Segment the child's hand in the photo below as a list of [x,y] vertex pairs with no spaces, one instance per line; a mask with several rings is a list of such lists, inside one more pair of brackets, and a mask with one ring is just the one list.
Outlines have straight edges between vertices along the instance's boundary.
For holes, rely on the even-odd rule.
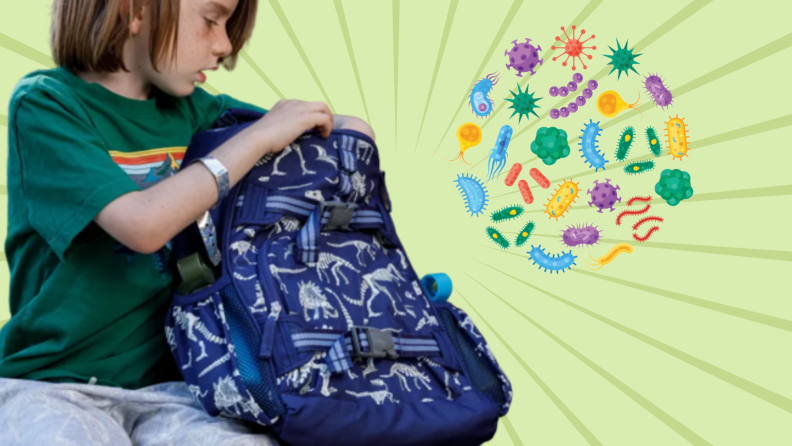
[[267,153],[276,153],[281,151],[306,131],[316,128],[320,129],[323,137],[328,138],[333,128],[333,115],[326,103],[321,101],[309,102],[297,100],[280,100],[257,122],[253,125],[266,141],[268,148]]

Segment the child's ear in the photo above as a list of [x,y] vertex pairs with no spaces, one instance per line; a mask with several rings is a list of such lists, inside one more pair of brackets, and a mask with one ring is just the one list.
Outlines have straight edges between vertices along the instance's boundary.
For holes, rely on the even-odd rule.
[[[137,35],[141,29],[144,15],[148,15],[148,0],[120,0],[119,11],[119,15],[122,21],[128,23],[130,35]],[[131,4],[134,4],[135,11],[130,13]]]

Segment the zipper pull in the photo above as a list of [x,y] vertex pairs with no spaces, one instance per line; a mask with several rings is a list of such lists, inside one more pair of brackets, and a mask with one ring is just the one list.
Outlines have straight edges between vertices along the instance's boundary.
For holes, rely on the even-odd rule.
[[273,302],[272,304],[270,313],[265,323],[260,346],[259,357],[269,359],[272,355],[272,348],[274,343],[275,331],[278,319],[282,310],[280,304],[277,302]]

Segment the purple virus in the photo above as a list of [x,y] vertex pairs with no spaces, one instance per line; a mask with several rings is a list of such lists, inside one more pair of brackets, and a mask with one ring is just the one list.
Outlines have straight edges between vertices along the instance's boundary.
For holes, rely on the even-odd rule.
[[514,47],[510,50],[512,51],[506,50],[504,55],[509,57],[510,63],[505,66],[510,70],[513,67],[517,72],[517,77],[523,77],[523,73],[529,72],[533,75],[537,74],[533,71],[537,64],[543,64],[543,59],[539,60],[538,52],[542,50],[540,46],[535,47],[528,43],[532,40],[526,37],[526,42],[517,45],[517,40],[513,41]]
[[593,205],[597,207],[600,214],[603,209],[610,208],[611,213],[615,210],[613,206],[616,202],[621,202],[621,198],[617,195],[617,190],[621,190],[619,186],[610,185],[610,179],[606,179],[606,183],[599,185],[598,180],[594,180],[595,186],[593,190],[589,189],[587,192],[593,200],[588,203],[591,208]]
[[601,232],[598,228],[593,225],[579,225],[575,226],[569,226],[561,233],[561,241],[565,246],[570,247],[599,244]]
[[645,88],[652,97],[656,105],[660,106],[664,109],[672,104],[673,100],[673,97],[671,93],[666,87],[662,79],[656,74],[645,77]]

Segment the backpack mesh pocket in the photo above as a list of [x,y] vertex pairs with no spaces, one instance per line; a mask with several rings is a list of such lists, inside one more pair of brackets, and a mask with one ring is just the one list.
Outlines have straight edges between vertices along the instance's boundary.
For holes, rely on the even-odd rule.
[[261,334],[247,314],[247,310],[240,300],[232,286],[227,286],[220,293],[236,354],[241,378],[247,389],[265,413],[271,419],[285,414],[285,409],[280,398],[271,362],[258,357],[257,353],[261,340]]
[[[459,359],[465,372],[476,390],[500,406],[506,404],[506,397],[497,371],[488,360],[476,352],[477,346],[460,325],[453,312],[448,308],[437,308],[441,323],[449,336]],[[485,345],[483,336],[479,345]]]

